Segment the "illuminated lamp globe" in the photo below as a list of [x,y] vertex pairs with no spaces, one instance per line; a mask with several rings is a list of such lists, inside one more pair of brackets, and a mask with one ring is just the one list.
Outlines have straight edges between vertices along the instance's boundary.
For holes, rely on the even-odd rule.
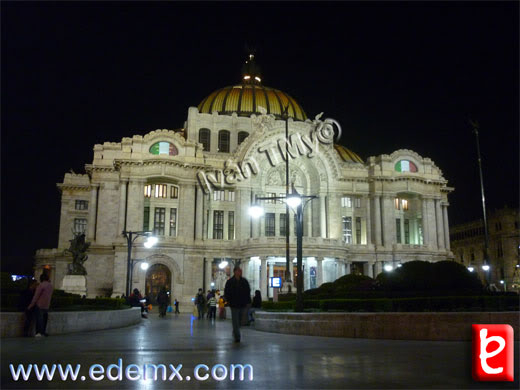
[[253,206],[249,208],[249,215],[254,218],[258,218],[264,215],[264,211],[262,207],[258,205],[253,205]]
[[291,195],[286,199],[286,203],[293,209],[299,207],[302,202],[301,197],[296,195]]
[[393,270],[393,266],[389,264],[388,264],[384,266],[384,270],[388,272],[392,271]]
[[142,270],[147,270],[149,267],[149,263],[145,262],[141,263],[141,266],[140,266]]

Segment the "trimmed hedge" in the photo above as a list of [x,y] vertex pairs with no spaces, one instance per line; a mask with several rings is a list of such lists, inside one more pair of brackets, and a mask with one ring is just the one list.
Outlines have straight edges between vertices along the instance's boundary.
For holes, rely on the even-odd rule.
[[[110,310],[123,309],[129,307],[126,303],[125,299],[117,298],[82,298],[80,295],[67,293],[62,290],[56,289],[53,293],[51,300],[50,310],[53,311],[78,310]],[[3,311],[18,311],[18,308],[20,300],[20,294],[9,293],[11,294],[1,294],[1,306]]]
[[[520,301],[518,295],[514,295],[465,296],[420,297],[410,298],[389,298],[367,299],[336,299],[314,300],[304,300],[304,310],[336,311],[349,312],[447,312],[474,311],[520,311]],[[286,311],[293,310],[295,302],[262,302],[262,308],[266,310],[275,311]]]

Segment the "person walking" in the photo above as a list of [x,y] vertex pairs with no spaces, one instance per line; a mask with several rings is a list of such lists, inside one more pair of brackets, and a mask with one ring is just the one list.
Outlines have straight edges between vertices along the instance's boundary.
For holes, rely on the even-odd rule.
[[233,276],[226,282],[224,294],[225,299],[231,308],[232,315],[233,335],[235,342],[240,342],[241,338],[240,329],[241,321],[245,308],[251,301],[250,292],[251,294],[250,286],[247,280],[242,277],[242,271],[239,266],[235,266],[233,270]]
[[204,301],[205,301],[202,288],[199,288],[198,292],[195,298],[195,303],[197,307],[198,313],[198,318],[199,320],[203,318],[204,306]]
[[253,299],[251,307],[249,310],[248,316],[249,322],[250,323],[255,321],[254,316],[255,311],[261,308],[262,299],[260,290],[255,290],[255,295]]
[[216,311],[217,301],[214,294],[212,294],[208,302],[210,315],[209,314],[209,319],[216,319]]
[[159,316],[162,318],[166,316],[166,312],[169,302],[169,297],[165,287],[162,287],[157,297],[157,302],[159,306]]
[[176,298],[174,301],[175,310],[175,314],[180,314],[179,309],[179,302]]
[[48,336],[46,330],[48,319],[48,312],[53,292],[53,287],[49,280],[47,273],[43,273],[40,277],[40,283],[36,289],[32,300],[27,308],[28,312],[34,308],[36,320],[36,332],[35,337]]

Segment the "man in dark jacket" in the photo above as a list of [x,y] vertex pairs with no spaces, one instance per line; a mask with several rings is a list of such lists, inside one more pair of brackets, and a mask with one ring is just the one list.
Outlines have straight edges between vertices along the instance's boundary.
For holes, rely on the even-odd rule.
[[236,342],[240,342],[241,335],[240,334],[240,324],[243,313],[247,305],[251,302],[250,291],[248,280],[242,277],[242,271],[239,266],[235,266],[233,271],[235,275],[226,282],[224,294],[225,299],[229,304],[232,314],[233,336]]

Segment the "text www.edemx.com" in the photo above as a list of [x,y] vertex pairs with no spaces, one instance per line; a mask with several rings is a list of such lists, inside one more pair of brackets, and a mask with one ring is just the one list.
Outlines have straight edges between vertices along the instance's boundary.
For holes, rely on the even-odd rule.
[[27,381],[34,379],[41,381],[45,380],[82,381],[90,380],[95,381],[107,380],[112,381],[120,381],[124,380],[135,381],[141,380],[162,381],[189,381],[193,379],[197,381],[205,381],[211,379],[218,381],[253,380],[253,368],[251,364],[232,364],[228,366],[221,364],[210,366],[203,364],[199,364],[193,369],[192,376],[181,374],[183,364],[133,364],[123,365],[123,360],[119,359],[117,364],[110,364],[106,368],[100,364],[94,364],[89,367],[87,375],[80,375],[81,364],[76,364],[75,368],[70,364],[54,364],[50,365],[27,364],[9,365],[13,381]]

